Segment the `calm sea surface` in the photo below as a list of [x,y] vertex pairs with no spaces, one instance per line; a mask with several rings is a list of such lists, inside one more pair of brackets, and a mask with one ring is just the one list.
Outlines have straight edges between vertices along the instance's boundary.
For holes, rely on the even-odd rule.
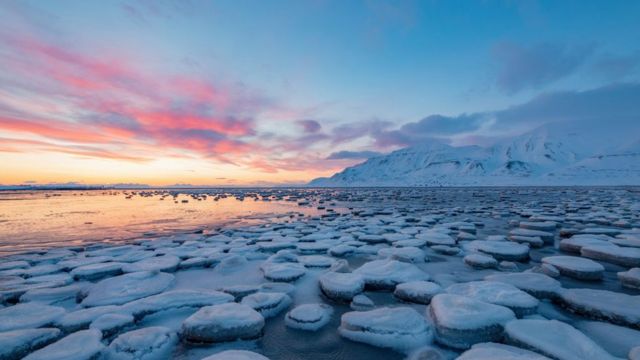
[[279,195],[276,191],[258,195],[248,191],[239,191],[235,194],[220,190],[191,190],[181,193],[170,191],[114,191],[93,190],[89,191],[32,191],[0,192],[0,254],[4,254],[53,246],[68,246],[99,241],[110,242],[120,242],[128,239],[181,232],[210,231],[223,225],[247,225],[276,217],[317,213],[317,209],[306,206],[298,206],[297,202]]

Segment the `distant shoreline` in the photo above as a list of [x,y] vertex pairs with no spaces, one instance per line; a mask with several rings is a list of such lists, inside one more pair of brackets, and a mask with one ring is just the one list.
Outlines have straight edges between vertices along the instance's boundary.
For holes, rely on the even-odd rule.
[[525,188],[533,189],[538,188],[554,188],[558,189],[587,188],[640,188],[640,184],[634,185],[584,185],[479,185],[437,186],[249,186],[245,187],[241,186],[215,186],[173,187],[165,187],[161,186],[157,187],[121,187],[99,186],[66,187],[62,186],[58,187],[52,186],[0,186],[0,193],[16,191],[120,191],[156,191],[161,190],[176,191],[217,190],[236,190],[289,189],[312,190],[343,190],[358,189],[362,190],[369,189],[470,189],[474,188],[481,189],[498,189],[502,188],[506,189]]

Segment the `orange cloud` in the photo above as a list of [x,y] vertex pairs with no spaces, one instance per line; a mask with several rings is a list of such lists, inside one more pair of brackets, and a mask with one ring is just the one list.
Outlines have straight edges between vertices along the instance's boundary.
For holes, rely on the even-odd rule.
[[[0,132],[11,133],[11,144],[4,140],[0,151],[30,152],[34,149],[89,158],[109,159],[141,163],[160,158],[196,158],[226,164],[231,164],[263,173],[276,173],[280,171],[319,171],[336,168],[337,164],[322,162],[323,157],[306,154],[304,150],[316,143],[327,140],[327,135],[320,132],[321,126],[315,122],[315,132],[299,126],[295,118],[296,111],[282,106],[265,96],[250,91],[243,86],[212,82],[205,77],[186,74],[149,74],[121,55],[116,59],[94,53],[82,53],[37,36],[8,34],[0,32],[3,50],[0,54],[0,66],[7,70],[4,75],[0,74],[0,92],[10,93],[18,102],[0,98]],[[299,136],[268,136],[258,133],[257,123],[263,113],[273,118],[274,114],[285,114],[296,130],[304,133]],[[44,141],[38,143],[28,143],[33,136]]]

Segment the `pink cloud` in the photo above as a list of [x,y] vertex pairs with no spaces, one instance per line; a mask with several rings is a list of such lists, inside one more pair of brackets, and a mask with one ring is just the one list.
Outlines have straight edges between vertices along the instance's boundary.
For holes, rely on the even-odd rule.
[[[109,56],[96,53],[80,52],[40,37],[25,34],[17,36],[0,32],[3,50],[0,54],[0,66],[8,70],[0,76],[0,90],[19,97],[20,101],[9,104],[0,98],[0,131],[9,131],[15,141],[26,133],[44,139],[37,149],[94,158],[102,158],[138,162],[160,157],[199,158],[238,165],[265,172],[319,170],[333,170],[352,161],[325,162],[326,155],[308,151],[314,144],[332,140],[335,136],[324,132],[321,124],[314,120],[297,120],[307,117],[309,110],[291,109],[239,84],[211,81],[207,76],[187,74],[150,74],[138,66],[136,61],[116,52]],[[258,122],[265,114],[271,119],[280,119],[284,126],[290,124],[300,133],[296,135],[270,135],[258,132]],[[11,146],[6,145],[3,151],[30,151],[29,144],[14,141]]]
[[[19,37],[0,34],[9,52],[0,55],[0,64],[14,73],[8,85],[24,94],[23,104],[43,98],[52,99],[59,105],[51,108],[51,112],[43,113],[26,106],[16,109],[22,116],[5,113],[0,107],[0,130],[38,135],[42,137],[77,143],[91,143],[97,146],[120,142],[134,147],[143,144],[154,144],[162,152],[167,148],[192,152],[207,158],[219,158],[225,161],[228,153],[239,155],[255,149],[242,138],[255,134],[253,117],[268,108],[269,104],[264,97],[253,96],[242,89],[216,84],[201,79],[183,75],[162,77],[155,77],[145,74],[123,58],[114,62],[98,56],[91,56],[68,50],[54,44],[46,43],[34,37],[24,36]],[[101,157],[102,153],[95,151],[96,157]]]

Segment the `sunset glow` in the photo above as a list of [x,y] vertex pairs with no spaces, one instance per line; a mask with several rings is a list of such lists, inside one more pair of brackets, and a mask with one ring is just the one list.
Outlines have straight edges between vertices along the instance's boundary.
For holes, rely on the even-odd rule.
[[[589,40],[571,45],[571,34],[562,37],[563,25],[546,15],[547,6],[530,9],[516,5],[472,3],[467,10],[448,17],[455,6],[446,3],[436,7],[423,2],[309,2],[304,8],[294,1],[252,5],[250,11],[239,11],[242,6],[233,1],[209,2],[138,1],[104,2],[64,1],[65,11],[58,11],[56,2],[7,1],[0,5],[0,142],[0,184],[76,182],[90,184],[133,183],[151,184],[240,185],[301,184],[319,176],[326,176],[375,155],[431,138],[455,144],[485,143],[491,139],[535,127],[537,121],[497,123],[490,111],[508,108],[557,91],[585,91],[616,81],[637,80],[636,59],[612,78],[600,76],[592,67],[571,62],[581,56],[596,64],[629,56],[625,40],[603,44],[597,42],[616,29],[607,27],[612,21],[638,28],[623,15],[604,18],[588,32]],[[498,26],[486,25],[472,8],[492,8],[497,19],[522,18],[512,35],[497,36]],[[519,47],[520,31],[534,32],[539,19],[550,32],[529,41],[534,45]],[[534,62],[548,50],[567,57],[560,65]],[[460,114],[483,114],[490,114],[460,126],[452,125]],[[543,72],[534,83],[523,77],[528,65]],[[576,27],[598,12],[595,8],[573,17]],[[567,67],[592,74],[573,80]],[[429,114],[445,114],[444,119],[454,119],[443,125]],[[568,2],[555,12],[573,12]],[[438,25],[445,22],[461,23],[443,29]],[[619,14],[616,4],[609,4],[610,13]],[[451,47],[465,48],[462,58]],[[547,44],[550,38],[561,39],[557,45]],[[482,69],[473,75],[467,72],[471,67]],[[287,18],[277,11],[287,8]]]

